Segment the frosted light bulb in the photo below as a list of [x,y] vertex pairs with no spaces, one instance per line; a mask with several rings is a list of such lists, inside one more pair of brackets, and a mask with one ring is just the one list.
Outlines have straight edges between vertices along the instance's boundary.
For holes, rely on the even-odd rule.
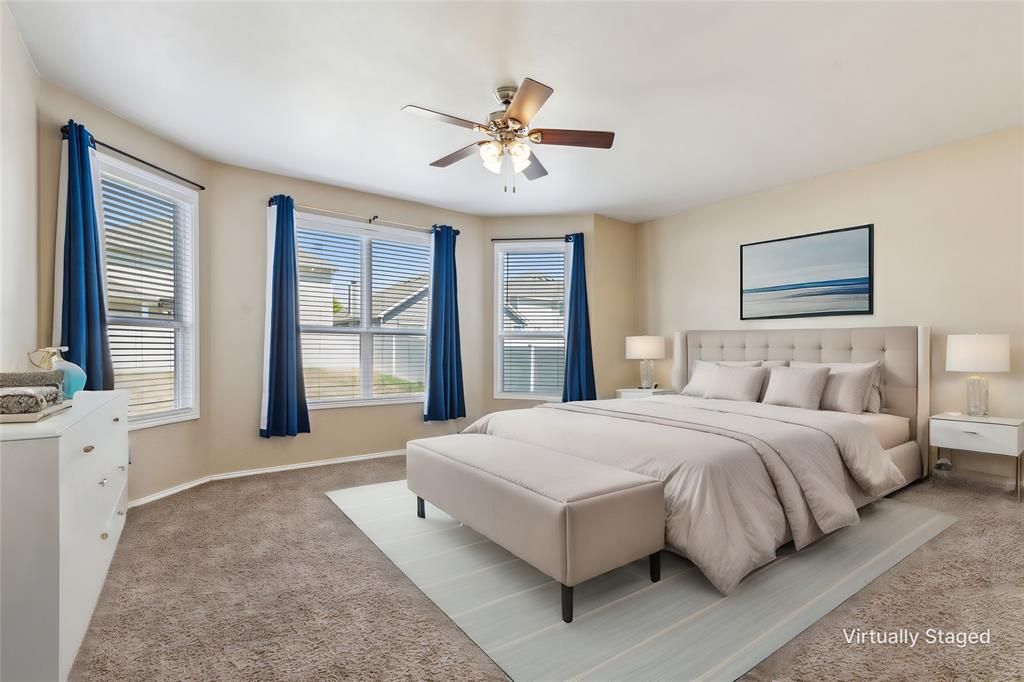
[[514,141],[509,143],[507,147],[513,164],[514,173],[520,173],[531,164],[531,152],[529,147],[523,143],[518,141]]
[[479,145],[478,150],[484,166],[489,171],[496,174],[500,174],[502,165],[503,149],[501,143],[494,141],[490,141]]

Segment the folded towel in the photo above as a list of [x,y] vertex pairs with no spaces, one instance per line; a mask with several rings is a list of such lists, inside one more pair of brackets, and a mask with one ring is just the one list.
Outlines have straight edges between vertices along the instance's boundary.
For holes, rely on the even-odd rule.
[[20,387],[41,386],[48,385],[62,387],[64,378],[63,372],[56,370],[30,370],[32,371],[0,372],[0,387]]
[[52,405],[62,402],[62,396],[59,388],[55,386],[25,386],[21,387],[0,387],[0,414],[21,414],[39,412]]

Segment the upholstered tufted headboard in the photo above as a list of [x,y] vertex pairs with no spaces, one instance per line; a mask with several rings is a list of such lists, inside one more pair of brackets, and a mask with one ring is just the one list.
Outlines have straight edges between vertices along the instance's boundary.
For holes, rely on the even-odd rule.
[[913,326],[817,329],[738,330],[718,331],[691,331],[685,333],[686,358],[674,357],[674,363],[686,365],[685,378],[689,379],[696,360],[793,360],[811,362],[868,362],[881,360],[883,373],[883,411],[910,418],[911,437],[921,444],[922,453],[928,453],[926,438],[930,403],[929,395],[930,363],[930,328]]

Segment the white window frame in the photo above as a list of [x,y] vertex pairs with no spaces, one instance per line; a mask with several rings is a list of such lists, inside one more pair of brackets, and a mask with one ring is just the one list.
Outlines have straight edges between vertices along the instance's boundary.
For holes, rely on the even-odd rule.
[[[299,331],[313,333],[354,334],[360,337],[360,396],[312,402],[307,395],[307,409],[314,410],[398,404],[424,404],[425,392],[394,397],[390,396],[372,396],[373,369],[373,335],[399,335],[422,336],[426,340],[425,347],[429,346],[429,321],[423,330],[397,327],[373,327],[372,322],[372,268],[370,240],[375,239],[427,246],[430,251],[431,237],[430,233],[367,224],[332,216],[296,211],[295,220],[296,237],[299,229],[306,229],[332,232],[361,239],[360,278],[360,327],[325,327],[314,325],[301,325]],[[428,261],[428,272],[432,270],[432,251]],[[428,291],[428,311],[430,297]],[[425,349],[425,369],[427,360]]]
[[[175,374],[175,397],[190,383],[192,390],[192,406],[144,415],[128,416],[128,430],[131,431],[199,419],[201,415],[200,406],[200,366],[199,331],[200,317],[198,305],[198,255],[199,191],[97,150],[96,155],[101,176],[105,174],[190,205],[192,211],[189,261],[192,320],[190,324],[157,320],[148,321],[130,317],[107,316],[108,325],[113,324],[183,329],[188,336],[186,348],[176,343]],[[177,354],[191,349],[190,372],[181,371]],[[104,244],[104,272],[106,269],[106,249]]]
[[[535,393],[508,392],[503,390],[503,339],[508,338],[560,338],[566,345],[568,329],[568,307],[572,257],[571,243],[551,240],[540,240],[536,241],[494,242],[493,286],[494,292],[493,348],[494,352],[493,397],[497,399],[506,399],[544,401],[550,402],[561,401],[562,394],[550,395]],[[562,250],[565,255],[565,273],[564,292],[565,300],[564,323],[562,333],[552,332],[542,333],[517,330],[503,330],[503,302],[504,296],[502,278],[504,256],[508,253],[548,253]]]

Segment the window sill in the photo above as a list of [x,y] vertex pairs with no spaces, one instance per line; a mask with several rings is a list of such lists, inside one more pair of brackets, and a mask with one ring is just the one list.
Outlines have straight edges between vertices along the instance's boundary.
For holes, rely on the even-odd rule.
[[387,405],[418,404],[423,405],[425,398],[422,394],[418,396],[406,396],[391,398],[375,398],[344,400],[326,402],[308,403],[307,407],[309,411],[329,409],[357,407],[367,407]]
[[150,416],[129,418],[128,423],[128,432],[168,425],[180,422],[196,420],[200,418],[199,409],[180,412],[167,413]]
[[526,393],[494,393],[494,399],[517,400],[523,400],[539,402],[561,402],[561,395],[555,396]]

